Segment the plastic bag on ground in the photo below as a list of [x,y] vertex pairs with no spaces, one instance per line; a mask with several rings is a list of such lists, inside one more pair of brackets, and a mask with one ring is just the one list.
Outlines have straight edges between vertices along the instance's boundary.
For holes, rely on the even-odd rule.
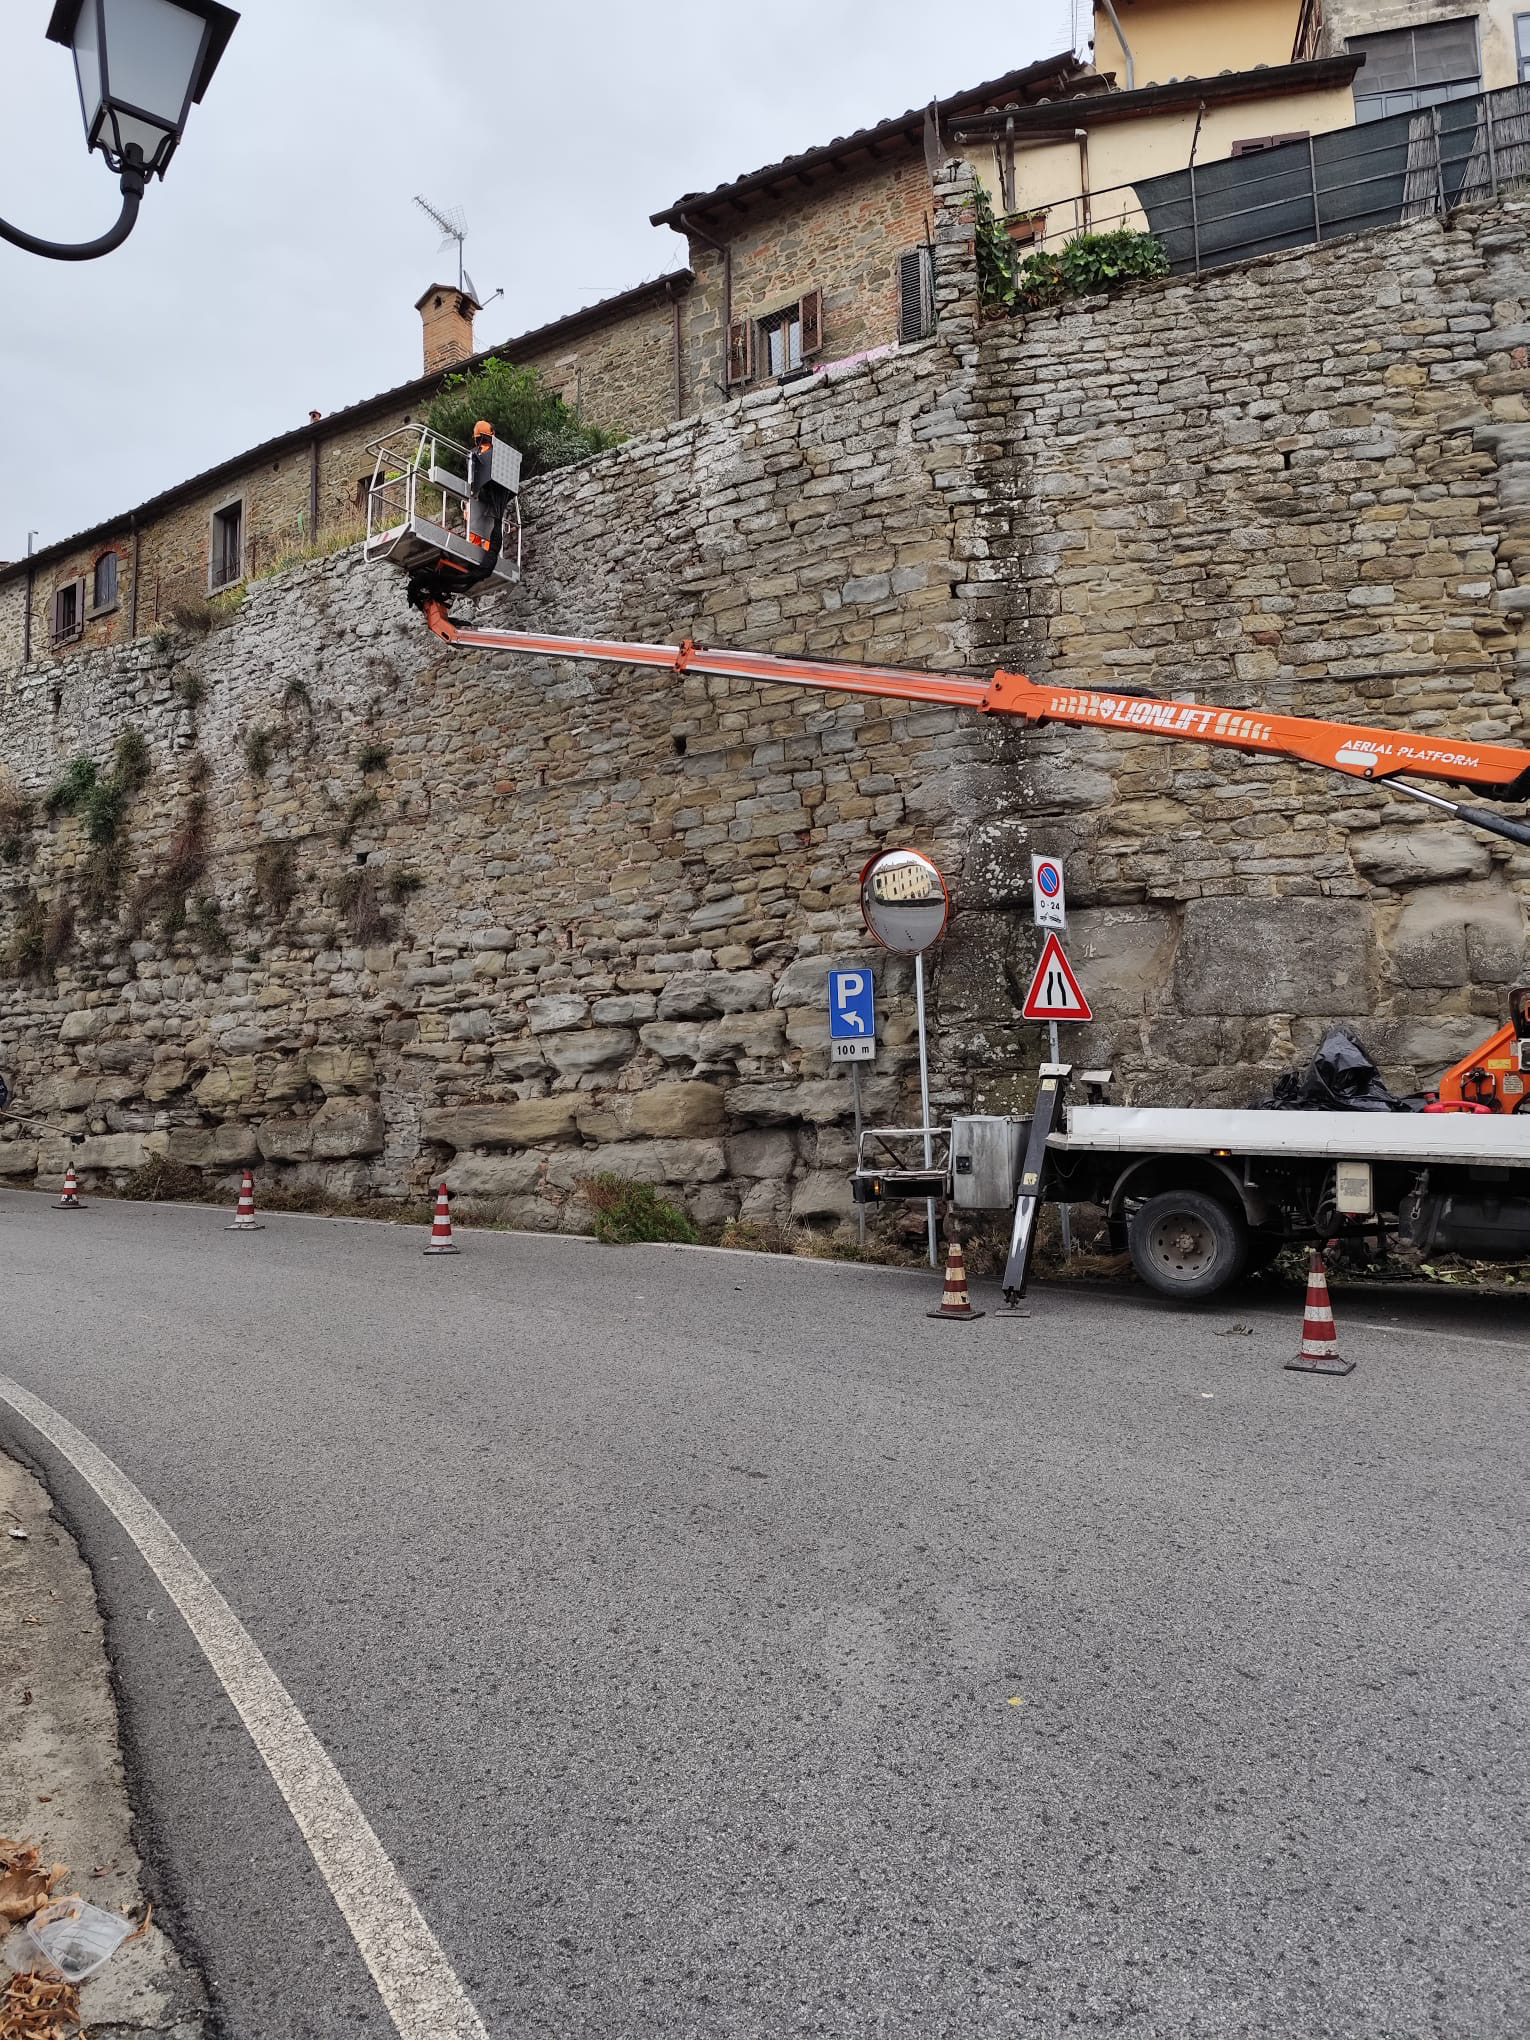
[[43,1906],[26,1925],[26,1931],[48,1961],[71,1983],[80,1982],[102,1968],[122,1943],[136,1932],[131,1921],[72,1896]]

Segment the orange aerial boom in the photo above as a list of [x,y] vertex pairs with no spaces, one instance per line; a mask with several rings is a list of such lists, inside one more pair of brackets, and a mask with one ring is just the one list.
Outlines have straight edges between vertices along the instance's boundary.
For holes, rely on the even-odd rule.
[[1229,709],[1121,692],[1040,685],[1000,669],[988,683],[958,676],[734,650],[550,635],[461,625],[448,617],[442,601],[430,596],[419,604],[432,632],[459,647],[633,665],[963,708],[984,714],[1017,716],[1030,723],[1058,722],[1111,729],[1232,748],[1248,755],[1290,759],[1372,782],[1386,780],[1396,791],[1447,810],[1466,824],[1530,846],[1530,826],[1406,783],[1401,774],[1470,786],[1497,800],[1530,796],[1530,751],[1500,745],[1252,710]]

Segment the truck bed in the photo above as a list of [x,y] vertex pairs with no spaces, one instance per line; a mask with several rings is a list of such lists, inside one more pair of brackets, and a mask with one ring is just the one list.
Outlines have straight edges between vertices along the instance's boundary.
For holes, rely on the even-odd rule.
[[1295,1157],[1520,1167],[1530,1169],[1530,1114],[1508,1115],[1278,1111],[1255,1109],[1195,1109],[1071,1106],[1066,1111],[1066,1131],[1052,1134],[1048,1146],[1064,1152],[1174,1153],[1250,1157]]

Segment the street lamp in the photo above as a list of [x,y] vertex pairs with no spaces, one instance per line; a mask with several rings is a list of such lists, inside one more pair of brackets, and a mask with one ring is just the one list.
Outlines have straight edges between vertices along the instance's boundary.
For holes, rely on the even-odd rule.
[[123,206],[114,228],[94,242],[65,246],[29,235],[0,219],[0,237],[29,252],[61,260],[87,260],[113,251],[131,232],[148,177],[163,174],[174,152],[193,101],[200,101],[240,16],[218,0],[57,0],[47,32],[48,38],[73,50],[88,148],[99,149],[120,180]]

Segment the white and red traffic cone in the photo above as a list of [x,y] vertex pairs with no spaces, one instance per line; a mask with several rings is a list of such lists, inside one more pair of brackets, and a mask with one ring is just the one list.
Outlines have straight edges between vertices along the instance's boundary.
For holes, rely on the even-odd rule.
[[255,1216],[254,1188],[252,1174],[248,1168],[242,1172],[242,1178],[235,1216],[228,1230],[244,1232],[263,1228]]
[[70,1164],[66,1169],[60,1200],[55,1208],[60,1209],[81,1209],[85,1208],[80,1197],[73,1168]]
[[963,1250],[958,1239],[952,1238],[949,1243],[944,1278],[942,1305],[926,1313],[929,1318],[963,1321],[972,1321],[985,1314],[973,1308],[969,1300]]
[[430,1238],[423,1251],[427,1255],[454,1254],[460,1251],[453,1241],[449,1197],[447,1188],[444,1182],[439,1185],[434,1210]]
[[1334,1321],[1321,1251],[1314,1247],[1311,1255],[1302,1340],[1298,1356],[1284,1364],[1288,1370],[1345,1375],[1354,1369],[1354,1360],[1345,1361],[1339,1354]]

